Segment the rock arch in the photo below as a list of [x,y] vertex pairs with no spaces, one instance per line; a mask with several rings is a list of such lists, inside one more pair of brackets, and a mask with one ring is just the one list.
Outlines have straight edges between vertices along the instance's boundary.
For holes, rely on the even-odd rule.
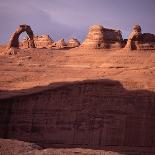
[[132,31],[129,36],[127,42],[126,47],[125,45],[125,49],[130,50],[154,50],[155,48],[155,35],[150,33],[142,33],[142,30],[140,25],[135,25],[132,30]]
[[29,47],[31,48],[35,48],[34,39],[33,31],[32,30],[30,26],[25,24],[24,25],[20,25],[16,30],[15,33],[13,33],[12,37],[11,35],[10,41],[8,47],[9,48],[13,47],[18,48],[19,48],[19,37],[21,33],[26,32],[30,39],[29,40]]

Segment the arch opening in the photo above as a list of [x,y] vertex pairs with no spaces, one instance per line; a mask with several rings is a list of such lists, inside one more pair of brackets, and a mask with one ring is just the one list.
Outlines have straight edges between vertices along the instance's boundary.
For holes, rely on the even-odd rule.
[[26,32],[29,38],[28,47],[31,48],[35,48],[34,39],[34,35],[32,30],[30,26],[28,25],[21,25],[16,29],[15,34],[14,32],[10,39],[10,41],[8,47],[9,48],[13,48],[11,47],[18,48],[19,48],[19,36],[22,34],[20,33]]

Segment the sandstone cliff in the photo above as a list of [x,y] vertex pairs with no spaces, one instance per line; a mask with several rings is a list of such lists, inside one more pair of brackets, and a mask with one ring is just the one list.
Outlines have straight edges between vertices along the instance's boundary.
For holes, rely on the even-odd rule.
[[[130,147],[130,151],[136,150],[136,147],[140,149],[139,151],[142,155],[143,150],[155,147],[155,116],[155,94],[150,91],[141,90],[129,91],[123,88],[123,87],[118,81],[104,80],[98,80],[94,81],[89,81],[70,83],[63,84],[63,83],[53,85],[43,90],[38,88],[35,90],[30,90],[24,95],[0,100],[0,137],[4,138],[24,140],[25,141],[34,142],[45,147],[79,147],[96,148],[103,149],[106,147],[110,147],[115,146],[118,150],[122,147]],[[147,155],[151,155],[148,150]]]

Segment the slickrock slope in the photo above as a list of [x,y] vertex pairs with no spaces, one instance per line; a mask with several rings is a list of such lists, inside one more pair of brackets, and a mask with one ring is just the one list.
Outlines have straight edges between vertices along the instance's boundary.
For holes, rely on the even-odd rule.
[[5,138],[23,140],[29,142],[34,142],[45,147],[75,147],[113,151],[118,153],[128,155],[151,155],[155,154],[155,101],[155,51],[132,51],[119,50],[115,51],[109,50],[98,50],[77,48],[69,50],[58,50],[36,49],[19,50],[18,55],[4,56],[0,56],[0,109],[0,137]]
[[106,151],[102,150],[97,150],[87,149],[77,148],[63,149],[65,148],[60,149],[52,148],[48,149],[44,149],[40,147],[35,144],[21,141],[5,139],[0,139],[0,154],[3,155],[124,155],[124,153],[118,153],[115,151],[108,151],[108,148]]
[[[128,154],[127,151],[131,149],[129,148],[124,149],[124,151],[118,152],[116,151],[118,150],[112,147],[108,149],[108,148],[104,150],[89,149],[79,148],[48,148],[44,149],[32,143],[29,143],[21,141],[14,140],[0,139],[0,154],[3,155],[124,155]],[[132,152],[130,151],[130,155],[142,155],[141,153]],[[152,149],[148,150],[143,151],[145,152],[147,151],[151,152],[148,154],[154,155]],[[143,153],[143,155],[147,155],[146,153]],[[114,150],[115,151],[110,151],[110,150]]]
[[82,44],[81,47],[86,48],[103,48],[107,49],[116,48],[121,48],[122,46],[122,38],[121,31],[119,30],[115,30],[104,28],[103,26],[99,25],[93,25],[95,26],[91,26],[89,30],[88,34],[85,40]]
[[35,144],[21,141],[15,140],[5,139],[1,139],[0,137],[0,155],[29,155],[27,154],[31,155],[30,154],[32,155],[32,151],[40,151],[38,150],[42,148],[40,147]]

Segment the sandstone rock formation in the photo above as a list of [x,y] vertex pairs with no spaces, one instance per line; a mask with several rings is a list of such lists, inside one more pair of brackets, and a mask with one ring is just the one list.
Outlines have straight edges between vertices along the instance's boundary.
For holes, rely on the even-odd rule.
[[44,149],[35,144],[28,142],[21,141],[17,140],[13,140],[3,139],[0,138],[0,154],[3,155],[124,155],[124,151],[122,151],[122,153],[116,151],[100,150],[87,149],[81,148],[46,148]]
[[79,47],[80,45],[80,43],[77,39],[73,38],[71,39],[69,39],[67,43],[67,47],[74,48],[75,47]]
[[35,142],[40,145],[46,147],[82,147],[103,149],[106,147],[114,147],[119,150],[129,148],[130,152],[138,150],[139,154],[144,154],[143,151],[147,150],[145,155],[151,155],[151,149],[155,147],[155,117],[154,119],[155,111],[155,93],[147,90],[126,90],[119,81],[105,80],[95,80],[93,81],[88,81],[68,83],[64,83],[54,84],[45,89],[30,90],[25,94],[0,100],[0,137]]
[[122,38],[121,31],[119,30],[108,29],[103,27],[104,26],[99,25],[95,25],[90,27],[89,32],[85,40],[82,44],[81,47],[88,48],[120,48],[122,47],[121,42],[122,42]]
[[35,48],[34,39],[33,31],[32,30],[30,26],[28,25],[20,25],[16,30],[16,32],[11,36],[10,41],[8,47],[9,48],[13,47],[18,48],[19,48],[19,37],[22,32],[26,32],[27,33],[29,37],[28,46],[30,48]]
[[[42,35],[40,36],[34,36],[34,41],[36,48],[51,48],[51,47],[54,42],[50,37],[49,35]],[[22,48],[28,48],[29,38],[28,37],[26,38],[22,41],[22,46],[21,44]]]
[[132,50],[136,50],[151,49],[155,49],[155,36],[154,34],[146,33],[142,33],[142,31],[140,25],[135,25],[133,28],[132,32],[131,33],[128,38],[127,45],[126,43],[125,49]]
[[62,49],[66,47],[67,46],[64,39],[60,39],[59,41],[53,43],[52,46],[53,47],[57,49]]

